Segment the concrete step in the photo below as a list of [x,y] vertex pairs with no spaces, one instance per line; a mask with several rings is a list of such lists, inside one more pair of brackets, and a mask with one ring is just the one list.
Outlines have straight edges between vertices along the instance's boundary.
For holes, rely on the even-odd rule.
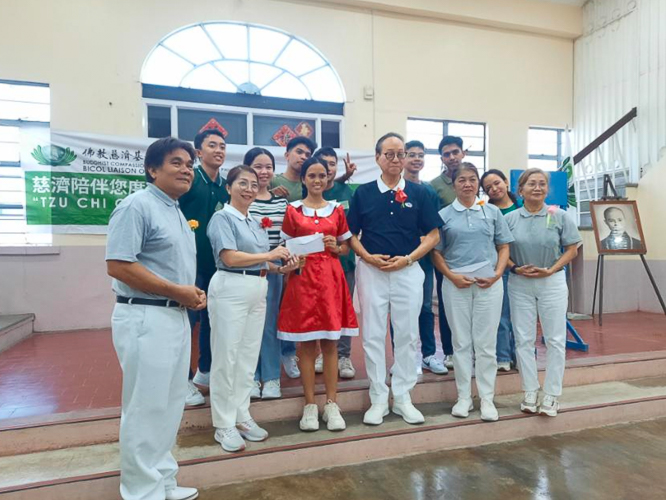
[[[212,428],[180,434],[174,453],[181,466],[179,483],[203,488],[319,469],[447,449],[475,446],[522,439],[539,435],[549,435],[608,425],[638,421],[666,416],[666,376],[624,381],[612,381],[567,388],[561,400],[561,413],[555,418],[522,414],[519,410],[522,392],[496,396],[496,403],[501,416],[499,422],[487,423],[480,421],[477,401],[475,411],[466,419],[456,419],[450,415],[452,402],[436,402],[419,405],[426,416],[426,423],[419,426],[408,425],[395,415],[388,416],[383,425],[375,427],[362,424],[362,412],[345,412],[348,429],[338,433],[327,432],[324,425],[318,433],[303,433],[298,428],[298,420],[294,418],[264,424],[271,437],[263,443],[249,443],[245,452],[233,454],[225,453],[214,440]],[[0,494],[3,500],[45,498],[54,500],[95,498],[99,500],[117,498],[119,481],[118,443],[107,443],[0,458]]]
[[0,315],[0,352],[5,351],[33,334],[33,329],[35,314]]
[[[49,417],[34,417],[19,419],[8,419],[0,421],[0,457],[93,444],[111,443],[117,440],[119,425],[119,408],[56,415]],[[564,387],[572,387],[596,383],[660,376],[666,372],[666,350],[647,353],[624,354],[594,358],[581,358],[568,361],[565,373]],[[251,410],[255,420],[263,423],[300,418],[304,402],[300,388],[283,389],[283,398],[279,400],[253,402]],[[445,376],[427,374],[412,393],[412,399],[417,405],[445,401],[453,403],[456,398],[455,380],[452,373]],[[338,402],[344,413],[359,412],[370,406],[366,381],[346,381],[339,384]],[[212,427],[210,408],[207,404],[200,407],[186,409],[181,426],[181,434]],[[516,393],[522,391],[519,372],[498,373],[496,391],[498,396]],[[324,403],[324,387],[317,387],[319,403]],[[539,375],[543,379],[544,371]]]

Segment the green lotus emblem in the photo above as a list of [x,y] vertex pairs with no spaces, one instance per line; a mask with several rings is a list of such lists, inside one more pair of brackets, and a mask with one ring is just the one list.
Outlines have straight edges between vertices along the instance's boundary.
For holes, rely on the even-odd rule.
[[55,145],[48,145],[44,146],[37,146],[30,155],[41,165],[52,166],[54,167],[59,166],[66,166],[71,165],[78,156],[69,148],[65,148]]

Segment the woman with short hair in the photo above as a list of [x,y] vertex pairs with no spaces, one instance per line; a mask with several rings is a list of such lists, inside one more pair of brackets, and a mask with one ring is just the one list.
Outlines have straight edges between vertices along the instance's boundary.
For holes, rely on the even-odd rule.
[[[522,412],[556,416],[559,406],[558,399],[561,394],[565,363],[566,333],[566,317],[568,302],[568,290],[564,268],[576,257],[578,245],[582,240],[575,224],[565,211],[555,206],[546,206],[545,199],[548,193],[549,177],[547,173],[537,168],[529,168],[522,173],[518,182],[518,192],[524,200],[523,207],[507,215],[506,220],[515,240],[510,246],[509,268],[512,274],[509,279],[509,298],[515,338],[518,365],[525,393],[521,408]],[[543,400],[538,401],[539,383],[535,355],[535,344],[537,332],[537,316],[540,321],[547,350],[546,373]]]
[[[256,198],[259,187],[257,172],[247,166],[241,165],[231,169],[227,177],[227,188],[231,201],[213,215],[207,229],[216,260],[217,270],[210,283],[208,300],[212,332],[211,338],[212,358],[210,394],[213,424],[216,428],[215,437],[225,451],[239,451],[245,449],[245,441],[263,441],[269,434],[255,423],[249,412],[250,398],[266,314],[267,273],[286,273],[297,267],[297,259],[291,259],[288,250],[280,245],[271,251],[267,230],[249,214],[249,207]],[[272,263],[277,260],[289,261],[284,267]]]
[[[509,255],[509,244],[513,238],[499,209],[479,199],[479,174],[474,164],[464,162],[453,175],[453,186],[457,196],[454,202],[439,212],[444,224],[441,229],[440,242],[433,253],[433,261],[436,267],[444,276],[442,290],[447,318],[452,331],[454,373],[458,392],[458,399],[452,410],[452,416],[465,418],[473,408],[471,383],[472,373],[475,372],[478,391],[481,401],[481,418],[486,421],[497,421],[499,416],[493,402],[497,367],[496,352],[497,328],[500,322],[503,291],[502,275]],[[477,363],[474,369],[473,354]]]

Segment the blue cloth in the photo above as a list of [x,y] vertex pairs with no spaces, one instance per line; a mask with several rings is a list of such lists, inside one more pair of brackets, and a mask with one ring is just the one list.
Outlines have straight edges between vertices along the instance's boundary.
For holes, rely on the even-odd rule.
[[512,243],[514,239],[501,212],[496,206],[487,204],[482,205],[478,202],[468,208],[462,205],[457,198],[452,204],[444,208],[439,212],[444,224],[441,229],[440,240],[437,248],[443,255],[449,268],[454,269],[486,261],[494,268],[497,264],[498,256],[496,245]]
[[509,299],[508,294],[508,285],[509,271],[505,271],[502,277],[504,286],[504,293],[502,305],[502,313],[498,329],[497,337],[496,354],[498,362],[516,362],[515,348],[515,344],[512,325],[511,321]]
[[[138,262],[155,275],[172,283],[180,285],[194,285],[196,277],[196,252],[195,237],[177,202],[153,184],[149,183],[146,188],[130,195],[121,201],[111,214],[108,229],[106,252],[106,260],[116,260],[134,263]],[[113,279],[112,288],[117,295],[136,298],[166,298],[136,290],[121,281]]]
[[[199,311],[188,310],[188,316],[191,328],[193,329],[198,321],[200,323],[199,330],[199,350],[198,367],[201,372],[206,373],[210,373],[211,364],[212,360],[210,338],[211,326],[207,307]],[[197,273],[196,286],[208,294],[208,289],[212,275],[207,274],[206,270],[201,270]],[[193,375],[190,369],[189,379],[192,379]]]
[[[408,255],[420,245],[420,237],[434,229],[442,226],[442,220],[438,217],[436,208],[428,191],[422,185],[403,180],[393,189],[389,189],[381,179],[361,185],[355,191],[347,218],[350,230],[355,235],[361,234],[361,240],[364,247],[370,254],[383,254],[391,257]],[[397,189],[402,189],[407,196],[407,200],[400,204],[395,198]]]
[[270,274],[267,276],[268,284],[268,288],[266,306],[266,316],[263,333],[259,358],[255,374],[255,380],[266,382],[270,380],[280,379],[281,361],[281,341],[277,337],[277,322],[283,286],[283,276],[280,274]]

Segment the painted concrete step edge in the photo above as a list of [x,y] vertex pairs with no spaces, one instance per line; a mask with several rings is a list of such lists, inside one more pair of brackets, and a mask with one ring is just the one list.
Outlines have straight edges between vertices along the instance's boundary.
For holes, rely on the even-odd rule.
[[[36,422],[27,425],[0,429],[0,457],[75,446],[113,442],[118,439],[119,417],[117,409],[100,410],[101,415],[44,424]],[[666,351],[653,353],[640,353],[610,357],[609,362],[603,362],[606,358],[599,358],[598,364],[593,362],[589,365],[570,363],[565,372],[564,387],[572,387],[616,380],[627,380],[659,376],[666,373]],[[298,418],[302,412],[303,398],[299,396],[269,401],[260,401],[252,404],[251,410],[256,422],[270,422]],[[455,378],[451,374],[418,384],[411,395],[415,404],[456,400]],[[210,407],[206,406],[186,409],[180,429],[184,433],[212,427]],[[366,388],[339,391],[338,402],[343,412],[361,411],[369,407],[370,403]],[[498,396],[521,391],[520,375],[516,372],[498,374],[496,392]],[[318,402],[323,403],[324,395],[318,395]],[[541,379],[546,373],[540,372]]]
[[[360,425],[361,433],[356,435],[318,434],[322,439],[303,441],[299,443],[270,445],[238,454],[223,454],[216,445],[215,455],[187,460],[179,460],[181,467],[180,484],[196,484],[202,486],[217,486],[231,482],[255,479],[339,465],[343,465],[430,451],[460,447],[469,447],[546,434],[546,435],[600,426],[666,416],[666,378],[660,377],[627,383],[615,382],[596,384],[570,391],[570,402],[555,419],[521,414],[516,410],[522,394],[501,398],[507,406],[499,422],[483,423],[477,418],[457,420],[448,417],[446,423],[410,427],[398,421],[402,428],[371,427]],[[52,487],[55,491],[68,485],[95,486],[94,495],[99,495],[100,500],[117,493],[118,471],[110,471],[0,489],[0,494],[23,493],[36,492],[48,487],[49,498],[60,498],[52,496]],[[62,452],[46,452],[40,459],[49,458]],[[295,431],[292,435],[301,437],[309,435]],[[112,489],[109,480],[115,477],[117,481]],[[70,498],[87,498],[76,495]],[[93,497],[93,491],[85,493]],[[597,401],[593,405],[586,401]]]
[[32,335],[35,317],[31,312],[27,314],[5,315],[0,315],[0,353],[7,350],[13,346],[24,340]]

